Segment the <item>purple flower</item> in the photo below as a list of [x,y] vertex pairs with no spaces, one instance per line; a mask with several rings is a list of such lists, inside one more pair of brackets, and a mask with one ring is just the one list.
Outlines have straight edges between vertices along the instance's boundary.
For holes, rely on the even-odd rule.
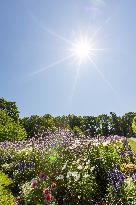
[[132,180],[134,181],[134,185],[136,188],[136,173],[133,169],[133,172],[131,174]]
[[124,182],[125,176],[121,171],[119,171],[117,167],[114,167],[112,170],[108,171],[108,177],[109,181],[112,185],[113,190],[116,192],[118,191]]
[[123,152],[121,152],[121,157],[124,158],[125,157],[125,153]]
[[133,156],[133,152],[129,150],[128,152],[127,150],[127,155],[129,156]]

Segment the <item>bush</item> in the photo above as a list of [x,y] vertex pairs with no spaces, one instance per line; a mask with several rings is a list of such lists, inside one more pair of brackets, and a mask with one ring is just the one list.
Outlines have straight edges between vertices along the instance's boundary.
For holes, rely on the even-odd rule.
[[0,171],[0,204],[3,205],[17,205],[17,204],[11,192],[8,187],[10,184],[11,186],[12,181],[3,173]]
[[26,133],[25,129],[21,127],[19,123],[17,123],[8,115],[6,111],[2,110],[0,110],[0,141],[9,140],[13,141],[17,140],[21,140],[26,138]]

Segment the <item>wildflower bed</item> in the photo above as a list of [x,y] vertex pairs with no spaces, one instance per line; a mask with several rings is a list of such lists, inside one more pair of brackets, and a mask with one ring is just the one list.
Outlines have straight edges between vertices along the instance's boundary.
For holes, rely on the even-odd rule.
[[136,204],[136,156],[132,151],[127,141],[124,137],[114,136],[91,139],[83,136],[76,138],[71,132],[60,132],[62,133],[57,133],[43,137],[37,139],[33,138],[26,141],[14,142],[4,142],[0,143],[0,169],[12,179],[13,183],[11,190],[19,204],[36,205],[52,204],[57,205],[92,205],[96,204],[107,205],[132,205]]

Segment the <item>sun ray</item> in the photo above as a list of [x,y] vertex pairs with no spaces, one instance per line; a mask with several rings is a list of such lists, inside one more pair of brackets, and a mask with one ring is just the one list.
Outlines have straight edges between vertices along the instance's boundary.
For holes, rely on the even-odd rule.
[[82,67],[78,66],[77,65],[76,72],[73,85],[71,95],[71,100],[72,100],[76,91],[78,80],[80,72],[80,68]]
[[73,41],[72,46],[67,50],[73,55],[73,59],[79,67],[80,66],[82,65],[80,64],[85,64],[89,61],[89,57],[91,56],[95,57],[96,56],[98,52],[106,50],[102,48],[96,48],[96,43],[95,41],[91,42],[88,34],[84,35],[80,33],[78,37]]
[[42,68],[37,70],[32,73],[29,74],[29,77],[31,77],[45,71],[51,68],[52,68],[57,65],[71,58],[72,56],[73,55],[68,55],[70,56],[67,56],[56,61]]
[[72,45],[72,42],[68,39],[61,35],[57,33],[51,29],[47,27],[45,27],[43,23],[34,15],[32,11],[29,11],[29,13],[35,22],[36,24],[37,22],[37,24],[43,31],[47,32],[53,36],[56,37],[61,40],[64,41],[64,42]]
[[97,28],[91,36],[90,41],[94,41],[94,40],[98,33],[100,33],[100,32],[104,27],[108,22],[109,24],[109,22],[111,19],[111,17],[108,17],[104,22],[104,23]]
[[89,59],[92,64],[97,72],[101,77],[103,80],[111,90],[115,93],[116,93],[116,91],[113,87],[112,85],[107,79],[103,73],[98,67],[95,62],[94,62],[92,58],[89,57]]
[[111,84],[104,75],[93,60],[93,57],[96,57],[97,53],[97,52],[106,50],[102,48],[96,48],[95,45],[95,39],[96,37],[104,27],[111,19],[111,17],[109,17],[105,20],[103,24],[98,27],[90,37],[86,35],[83,35],[80,31],[79,36],[79,38],[76,38],[74,42],[70,40],[55,32],[49,28],[44,26],[42,22],[34,15],[32,11],[29,11],[29,13],[33,19],[39,26],[41,29],[53,36],[63,41],[71,46],[71,48],[67,50],[69,50],[71,54],[50,64],[30,74],[29,76],[33,76],[45,71],[48,69],[52,68],[57,65],[71,58],[73,58],[73,61],[77,64],[75,77],[72,92],[72,96],[73,96],[76,90],[76,88],[80,72],[81,66],[81,64],[86,63],[88,62],[86,61],[90,61],[93,66],[97,72],[101,77],[110,89],[114,92],[116,92],[112,85]]

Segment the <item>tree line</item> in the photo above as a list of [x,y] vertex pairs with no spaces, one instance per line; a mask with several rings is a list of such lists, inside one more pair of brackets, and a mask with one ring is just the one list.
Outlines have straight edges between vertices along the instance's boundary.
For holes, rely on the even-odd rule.
[[80,136],[84,135],[89,137],[104,136],[116,135],[128,137],[134,136],[136,133],[136,112],[130,112],[126,113],[122,116],[118,116],[112,111],[109,115],[103,114],[96,116],[77,116],[72,114],[60,116],[53,116],[49,114],[46,114],[42,116],[34,115],[28,117],[20,118],[19,111],[15,102],[8,101],[4,98],[0,98],[0,141],[3,141],[5,139],[23,139],[34,137],[38,137],[49,132],[53,132],[61,130],[69,130],[75,134]]

